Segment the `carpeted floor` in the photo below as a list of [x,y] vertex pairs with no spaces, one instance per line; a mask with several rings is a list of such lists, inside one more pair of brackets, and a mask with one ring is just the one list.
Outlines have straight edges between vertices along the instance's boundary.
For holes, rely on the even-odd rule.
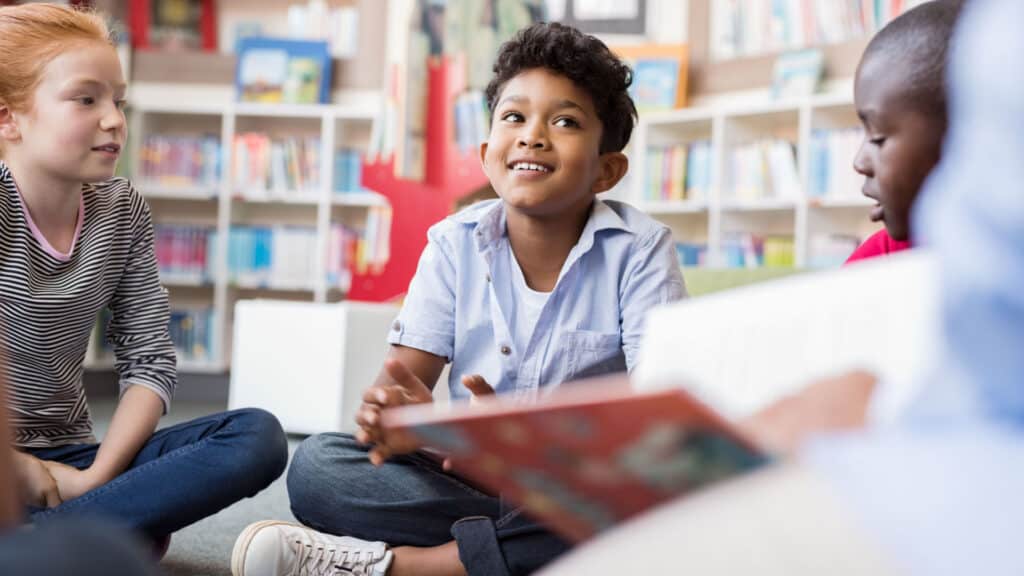
[[[230,555],[235,539],[245,526],[254,521],[272,519],[294,520],[289,508],[283,475],[268,488],[254,497],[237,503],[214,515],[175,534],[167,554],[160,566],[163,572],[170,576],[222,576],[230,574]],[[188,403],[176,402],[170,414],[161,421],[161,427],[224,410],[225,406],[219,403]],[[102,400],[90,403],[98,437],[103,436],[114,408],[113,401]],[[302,438],[289,437],[290,454]]]

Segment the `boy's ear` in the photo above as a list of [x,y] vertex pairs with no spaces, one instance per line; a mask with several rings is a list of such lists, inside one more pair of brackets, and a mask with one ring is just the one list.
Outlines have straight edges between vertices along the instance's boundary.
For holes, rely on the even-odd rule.
[[20,139],[20,131],[18,127],[12,111],[5,103],[0,102],[0,139],[7,141],[15,141]]
[[629,162],[625,154],[621,152],[610,152],[602,154],[599,158],[600,165],[598,177],[592,185],[592,192],[595,194],[607,191],[613,187],[623,178],[627,171]]
[[480,145],[479,150],[479,155],[481,166],[486,171],[486,167],[485,160],[486,154],[488,147],[488,141],[484,140]]

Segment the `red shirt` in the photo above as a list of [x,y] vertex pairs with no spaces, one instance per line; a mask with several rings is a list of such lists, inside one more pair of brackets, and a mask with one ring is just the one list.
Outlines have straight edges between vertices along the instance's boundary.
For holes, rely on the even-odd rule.
[[844,264],[849,264],[856,261],[885,255],[909,249],[912,244],[908,241],[897,241],[891,238],[884,228],[870,237],[859,246],[847,260]]

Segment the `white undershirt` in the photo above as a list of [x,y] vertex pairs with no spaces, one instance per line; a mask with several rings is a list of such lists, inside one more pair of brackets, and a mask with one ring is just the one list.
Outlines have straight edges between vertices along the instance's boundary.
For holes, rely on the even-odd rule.
[[528,286],[521,268],[511,249],[506,251],[509,254],[513,293],[516,304],[516,312],[512,327],[515,349],[520,357],[524,355],[535,328],[541,312],[551,293],[535,291]]

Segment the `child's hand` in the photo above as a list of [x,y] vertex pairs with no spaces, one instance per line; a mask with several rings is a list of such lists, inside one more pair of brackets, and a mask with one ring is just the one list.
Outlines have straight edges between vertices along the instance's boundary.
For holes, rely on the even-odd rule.
[[13,452],[13,462],[15,477],[26,504],[40,508],[52,508],[62,503],[57,483],[45,465],[44,461],[27,454],[19,452]]
[[787,455],[794,453],[808,437],[824,432],[860,428],[865,424],[867,410],[876,381],[875,376],[858,370],[839,377],[818,381],[796,394],[782,399],[747,418],[741,425],[755,441],[765,448],[777,453]]
[[356,416],[356,422],[359,428],[355,436],[360,443],[374,444],[368,455],[374,465],[378,466],[392,455],[410,453],[419,448],[419,444],[414,442],[407,435],[395,434],[388,435],[381,425],[381,412],[385,409],[410,404],[433,402],[432,393],[426,385],[400,361],[393,357],[385,361],[383,377],[364,392],[363,402]]
[[463,386],[467,388],[472,394],[470,402],[475,403],[486,397],[493,396],[495,392],[492,386],[490,386],[482,376],[476,374],[472,375],[464,375],[461,379]]
[[[494,395],[495,393],[493,387],[487,383],[483,377],[477,374],[472,375],[464,375],[461,379],[462,384],[472,393],[470,404],[474,404]],[[442,462],[442,469],[445,471],[452,471],[453,464],[450,458],[445,458]]]
[[81,470],[59,462],[51,461],[43,461],[44,465],[55,481],[62,501],[70,501],[99,486],[101,482],[96,479],[89,469]]

